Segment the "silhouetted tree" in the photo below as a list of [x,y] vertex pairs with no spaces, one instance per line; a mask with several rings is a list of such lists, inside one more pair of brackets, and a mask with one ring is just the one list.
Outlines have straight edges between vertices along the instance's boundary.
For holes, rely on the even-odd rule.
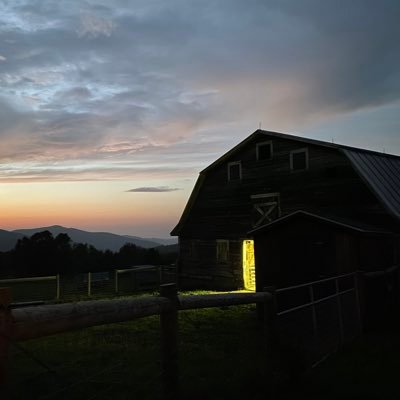
[[103,271],[119,268],[124,268],[144,264],[165,264],[172,256],[159,253],[157,249],[145,249],[128,242],[116,253],[109,250],[101,251],[90,245],[82,243],[73,243],[68,235],[63,233],[59,234],[55,237],[49,231],[37,232],[30,237],[19,239],[14,249],[9,252],[0,253],[1,268],[0,273],[4,275],[8,271],[8,276],[36,276],[60,273],[69,273]]
[[19,240],[16,245],[15,252],[19,265],[30,275],[44,275],[48,273],[52,270],[56,270],[57,253],[52,234],[48,231],[44,231],[36,233],[29,238],[25,237]]

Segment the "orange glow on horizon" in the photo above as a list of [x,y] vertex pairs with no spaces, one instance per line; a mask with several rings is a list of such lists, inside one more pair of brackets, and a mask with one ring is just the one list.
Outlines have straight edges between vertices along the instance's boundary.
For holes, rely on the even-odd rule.
[[0,195],[0,229],[10,230],[59,225],[92,231],[96,230],[143,236],[142,232],[149,232],[166,237],[178,221],[188,197],[188,192],[183,190],[165,193],[129,193],[125,191],[132,187],[132,183],[110,182],[103,183],[99,182],[79,183],[47,183],[2,185]]

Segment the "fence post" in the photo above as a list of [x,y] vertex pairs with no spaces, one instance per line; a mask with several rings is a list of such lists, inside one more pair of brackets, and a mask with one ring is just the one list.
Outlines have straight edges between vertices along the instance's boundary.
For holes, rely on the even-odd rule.
[[268,293],[273,297],[266,296],[264,303],[263,318],[265,339],[266,339],[267,352],[269,356],[272,352],[272,351],[276,337],[276,329],[275,325],[277,304],[276,303],[276,288],[271,286],[263,287],[263,292]]
[[317,334],[317,327],[318,329],[317,320],[317,316],[315,302],[313,285],[312,282],[309,286],[309,293],[312,310],[313,329],[314,336],[318,335]]
[[170,300],[171,306],[169,310],[160,313],[161,337],[162,365],[163,395],[165,400],[175,400],[179,398],[178,354],[178,311],[177,304],[178,300],[177,295],[177,285],[172,283],[173,284],[165,284],[160,286],[160,296],[168,298]]
[[10,364],[10,340],[12,333],[12,322],[10,309],[11,297],[11,292],[9,288],[0,288],[0,388],[1,398],[6,400],[10,398]]
[[341,296],[339,293],[339,287],[338,278],[336,278],[335,281],[336,298],[337,302],[338,318],[339,324],[339,328],[340,340],[339,345],[342,345],[344,341],[344,329],[343,320],[342,307]]
[[276,327],[277,306],[276,297],[276,288],[271,286],[263,288],[263,292],[272,295],[267,297],[266,295],[263,306],[264,341],[265,351],[265,377],[268,382],[268,390],[270,398],[275,398],[275,389],[274,368],[276,357],[277,336]]
[[134,270],[133,272],[132,270],[132,292],[136,292],[138,288],[137,280],[138,280],[137,278],[137,274],[138,272]]
[[116,268],[114,271],[115,290],[115,292],[117,295],[119,290],[118,283],[118,271]]
[[358,317],[359,321],[359,327],[360,333],[362,333],[364,329],[363,327],[364,323],[364,301],[363,274],[361,271],[357,271],[354,275],[354,283],[356,296],[357,310]]
[[60,298],[60,274],[57,274],[56,277],[56,300],[59,300]]
[[91,295],[91,281],[92,279],[91,272],[88,272],[87,279],[88,285],[87,290],[87,294],[89,298]]

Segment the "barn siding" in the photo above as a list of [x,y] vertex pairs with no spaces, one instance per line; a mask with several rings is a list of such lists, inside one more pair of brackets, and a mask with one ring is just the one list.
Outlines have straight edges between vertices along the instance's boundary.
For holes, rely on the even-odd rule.
[[[243,287],[242,262],[242,251],[241,253],[242,240],[229,240],[229,257],[227,262],[217,262],[216,253],[217,251],[217,239],[197,239],[180,237],[180,285],[185,288],[222,289],[229,289]],[[225,239],[221,237],[218,240]]]
[[[239,151],[205,172],[202,176],[203,181],[180,229],[181,253],[180,258],[182,282],[189,281],[185,277],[196,276],[198,286],[221,288],[239,288],[243,286],[241,248],[242,240],[248,238],[246,233],[253,228],[254,211],[251,196],[257,194],[279,192],[280,196],[280,205],[282,216],[298,210],[310,211],[317,214],[350,216],[353,218],[371,222],[375,219],[382,222],[387,216],[375,197],[356,173],[344,155],[336,149],[260,134],[244,145]],[[290,171],[290,152],[307,147],[309,158],[309,169],[304,171]],[[229,265],[216,264],[216,239],[229,239],[231,244]],[[273,156],[271,160],[256,161],[256,144],[269,140],[273,142]],[[239,160],[242,167],[242,179],[238,181],[228,181],[227,164]],[[195,257],[189,253],[190,242],[199,240],[199,254]]]

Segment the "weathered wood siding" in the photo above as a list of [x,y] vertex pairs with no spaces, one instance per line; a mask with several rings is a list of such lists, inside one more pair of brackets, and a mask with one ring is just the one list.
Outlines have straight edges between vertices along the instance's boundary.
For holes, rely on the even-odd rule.
[[[202,275],[205,283],[210,282],[210,287],[220,279],[226,282],[230,282],[231,288],[242,286],[242,240],[247,239],[247,232],[253,228],[254,220],[254,202],[252,195],[280,192],[280,207],[282,216],[298,210],[310,211],[317,214],[349,216],[365,221],[381,220],[388,217],[375,197],[355,172],[346,157],[337,149],[331,148],[260,134],[234,154],[205,173],[204,180],[191,207],[190,211],[179,232],[181,247],[181,268],[182,276],[196,275],[199,285]],[[308,148],[308,170],[292,171],[290,167],[290,152],[304,148]],[[231,244],[230,249],[232,253],[228,265],[218,265],[215,260],[217,239],[229,239]],[[273,156],[271,160],[256,160],[256,144],[269,140],[273,142]],[[242,179],[238,181],[228,181],[227,164],[236,161],[241,161]],[[196,256],[191,250],[191,241],[199,241],[199,250]]]
[[242,267],[242,240],[229,240],[229,256],[227,262],[218,262],[216,255],[217,253],[217,241],[214,239],[202,239],[180,238],[180,285],[185,288],[224,289],[240,288],[243,284]]

